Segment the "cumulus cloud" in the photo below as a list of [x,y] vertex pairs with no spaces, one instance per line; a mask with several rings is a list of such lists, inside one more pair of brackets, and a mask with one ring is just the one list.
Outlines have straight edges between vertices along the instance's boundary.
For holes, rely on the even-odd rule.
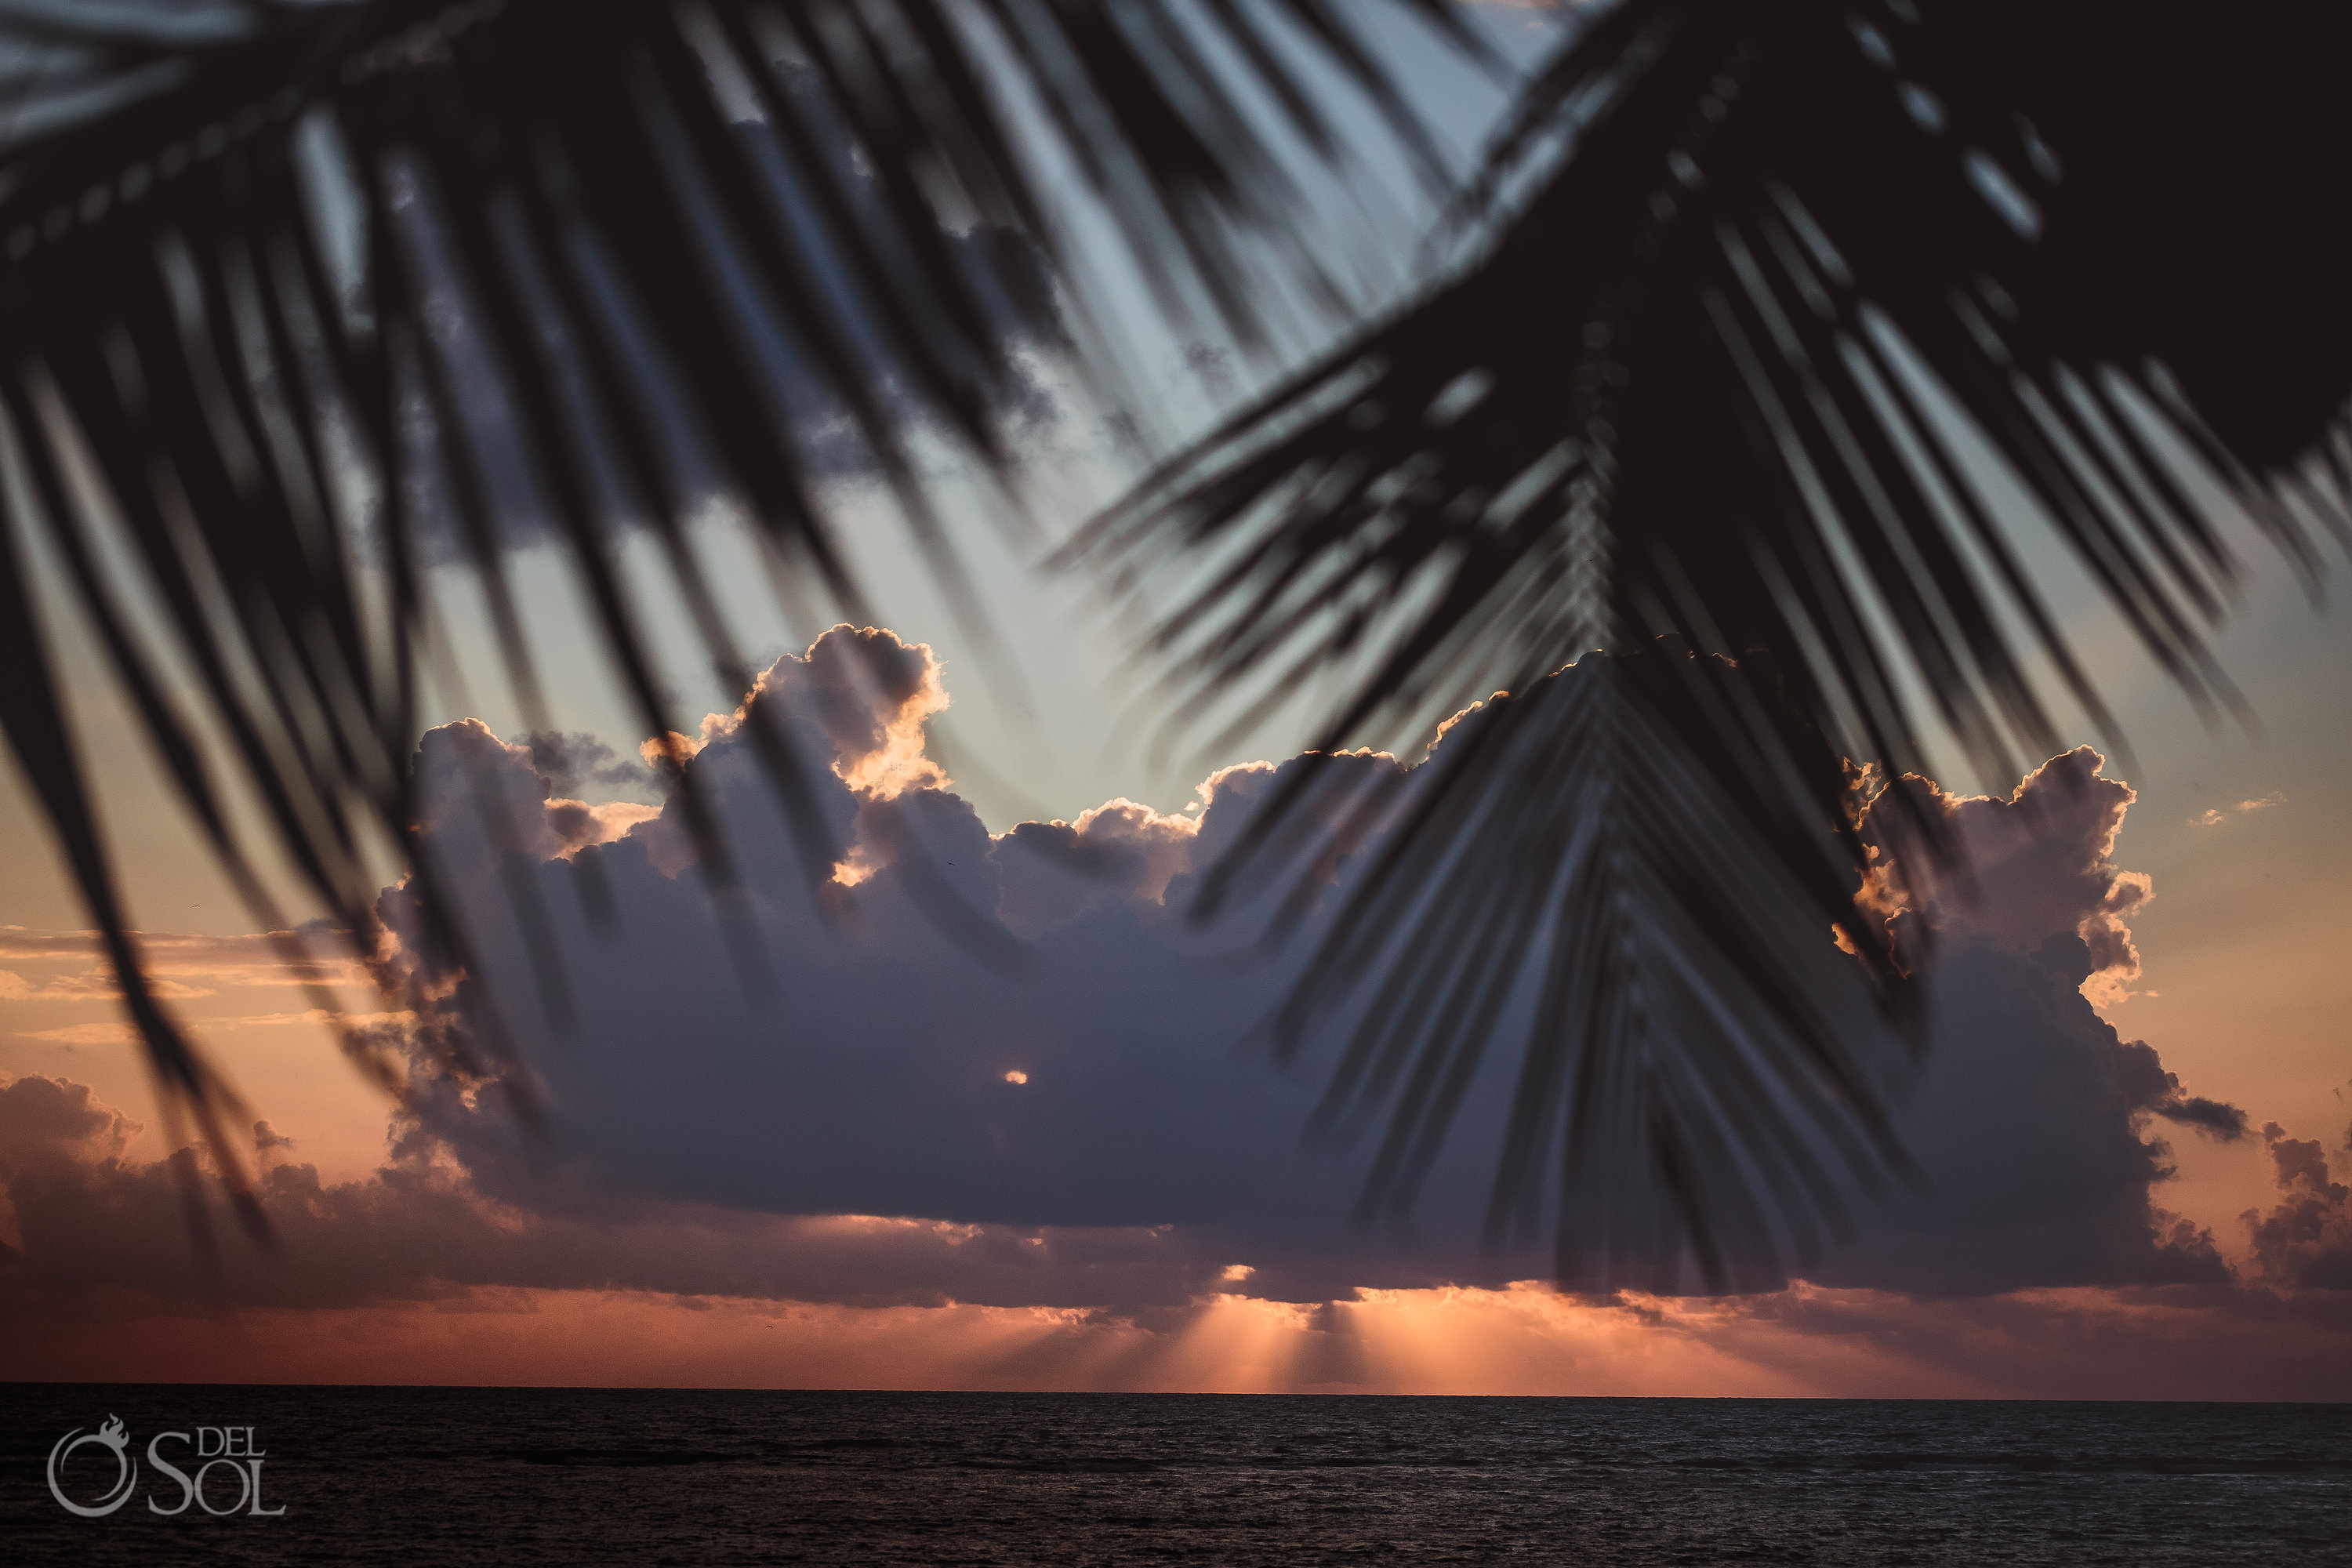
[[[2230,1277],[2210,1235],[2168,1214],[2152,1200],[2172,1173],[2168,1145],[2147,1131],[2157,1118],[2225,1142],[2246,1135],[2242,1110],[2190,1092],[2146,1042],[2124,1039],[2092,1005],[2118,999],[2140,965],[2125,918],[2154,896],[2150,879],[2115,865],[2114,847],[2136,792],[2103,775],[2104,759],[2084,747],[2046,762],[2005,798],[1953,796],[1927,781],[1906,776],[1872,802],[1861,827],[1875,856],[1864,902],[1888,924],[1906,963],[1925,968],[1934,999],[1935,1046],[1905,1126],[1927,1184],[1866,1212],[1854,1244],[1832,1253],[1811,1275],[1822,1281],[1946,1295],[2037,1287],[2221,1282]],[[1897,807],[1908,804],[1942,821],[1964,857],[1955,867],[1939,863],[1916,843]]]
[[[10,1080],[0,1079],[0,1263],[21,1267],[27,1246],[19,1206],[29,1203],[37,1208],[42,1194],[40,1174],[52,1168],[91,1169],[114,1165],[142,1127],[98,1100],[89,1086],[59,1079],[29,1077]],[[112,1241],[111,1227],[102,1227],[100,1234]]]
[[1191,867],[1201,821],[1197,816],[1162,814],[1147,805],[1119,797],[1081,815],[1075,823],[1060,821],[1021,823],[1003,837],[995,853],[999,867],[998,913],[1009,929],[1023,937],[1033,937],[1087,914],[1109,900],[1124,900],[1163,907],[1168,883]]
[[2150,877],[2118,868],[2112,858],[2117,834],[2137,794],[2127,784],[2102,776],[2105,759],[2086,745],[2052,759],[2026,777],[2007,798],[1951,795],[1930,781],[1908,775],[1893,784],[1924,816],[1939,821],[1962,852],[1952,867],[1943,866],[1914,841],[1894,801],[1881,798],[1870,809],[1874,864],[1864,900],[1887,919],[1900,951],[1924,962],[1927,949],[1921,929],[2027,954],[2059,938],[2078,937],[2090,956],[2085,992],[2101,1006],[2121,1003],[2140,973],[2140,959],[2125,920],[2155,897]]
[[806,723],[821,733],[835,775],[856,793],[887,800],[910,789],[945,789],[951,781],[925,752],[924,725],[950,704],[940,664],[928,644],[908,644],[887,630],[840,626],[822,636],[803,656],[785,656],[760,677],[743,706],[732,717],[705,719],[699,745],[733,738],[755,708],[774,708],[782,720]]
[[[637,1194],[787,1214],[882,1213],[970,1223],[1055,1226],[1195,1226],[1220,1268],[1246,1248],[1259,1284],[1330,1295],[1357,1284],[1502,1276],[1475,1247],[1483,1165],[1462,1161],[1444,1226],[1455,1246],[1351,1235],[1344,1225],[1358,1166],[1300,1143],[1315,1083],[1276,1073],[1241,1049],[1286,986],[1289,970],[1240,952],[1236,935],[1169,918],[1183,889],[1269,793],[1295,773],[1313,778],[1302,818],[1335,852],[1304,862],[1308,878],[1338,876],[1346,803],[1362,782],[1396,775],[1395,759],[1368,752],[1224,770],[1201,785],[1199,811],[1169,815],[1118,800],[1067,824],[1029,824],[994,837],[921,754],[922,721],[945,702],[934,658],[885,632],[835,630],[802,658],[779,661],[732,720],[711,721],[688,765],[724,823],[770,974],[748,991],[674,812],[586,850],[619,910],[613,930],[593,930],[551,858],[538,866],[583,1034],[530,1055],[555,1133],[551,1151],[534,1153],[470,1086],[427,1079],[415,1089],[419,1118],[498,1202],[574,1211]],[[476,727],[450,726],[419,752],[435,837],[469,835],[457,854],[429,846],[481,929],[474,945],[495,972],[523,959],[460,786],[488,794],[520,819],[540,786],[527,758]],[[750,725],[775,719],[800,752],[835,758],[809,829],[849,875],[813,886],[776,817]],[[1010,938],[1030,938],[1019,979],[978,962],[945,933],[919,872]],[[395,930],[411,922],[403,894],[383,905]]]
[[1381,821],[1379,795],[1399,784],[1404,773],[1393,755],[1363,750],[1297,759],[1282,766],[1255,762],[1220,769],[1201,783],[1183,811],[1167,815],[1122,796],[1083,814],[1074,822],[1022,823],[996,839],[991,856],[997,868],[999,918],[1016,933],[1029,938],[1113,905],[1124,905],[1147,920],[1173,903],[1181,907],[1205,871],[1239,843],[1248,820],[1293,773],[1309,773],[1312,781],[1290,809],[1288,822],[1307,853],[1268,863],[1244,892],[1263,894],[1292,879],[1328,888]]
[[116,1162],[142,1128],[112,1107],[100,1101],[88,1085],[35,1075],[0,1082],[0,1176],[12,1181],[28,1166],[54,1160],[88,1164]]
[[[2254,1257],[2263,1278],[2283,1286],[2307,1286],[2352,1290],[2352,1187],[2331,1178],[2326,1152],[2318,1141],[2290,1139],[2275,1121],[2263,1126],[2263,1136],[2273,1161],[2281,1198],[2269,1211],[2251,1210],[2243,1217],[2252,1234]],[[2352,1132],[2347,1132],[2347,1146],[2352,1146]]]
[[1902,1127],[1924,1184],[1863,1211],[1854,1238],[1804,1272],[1822,1282],[1933,1294],[1980,1294],[2033,1287],[2225,1281],[2229,1275],[2210,1236],[2168,1215],[2152,1200],[2171,1173],[2167,1145],[2146,1130],[2152,1114],[2200,1125],[2243,1120],[2233,1109],[2189,1100],[2147,1044],[2120,1039],[2079,992],[2090,965],[2084,943],[2070,935],[2029,956],[1964,938],[1945,943],[1936,962],[1935,1044]]
[[[610,937],[564,931],[590,1037],[532,1055],[557,1132],[551,1164],[457,1085],[420,1085],[419,1121],[499,1203],[577,1212],[641,1195],[778,1213],[873,1212],[981,1224],[1174,1226],[1266,1294],[1312,1300],[1361,1287],[1500,1279],[1545,1268],[1541,1255],[1494,1259],[1473,1247],[1503,1085],[1485,1083],[1409,1238],[1348,1229],[1358,1163],[1300,1146],[1315,1081],[1277,1075],[1236,1049],[1285,992],[1296,961],[1244,962],[1234,934],[1169,917],[1261,804],[1301,769],[1319,779],[1295,821],[1321,843],[1302,858],[1311,884],[1336,886],[1368,826],[1361,794],[1407,776],[1395,758],[1370,753],[1228,767],[1203,783],[1185,813],[1115,800],[1071,823],[1029,823],[995,837],[940,783],[856,788],[855,779],[917,777],[922,722],[946,700],[934,658],[885,632],[840,629],[770,671],[733,719],[707,721],[690,766],[720,810],[753,888],[781,1008],[742,990],[676,824],[654,820],[593,851],[625,913]],[[1851,1285],[1964,1294],[2032,1286],[2213,1281],[2226,1275],[2210,1240],[2149,1202],[2170,1169],[2152,1117],[2227,1137],[2243,1127],[2236,1109],[2190,1095],[2145,1043],[2121,1041],[2080,993],[2085,979],[2137,973],[2124,915],[2148,897],[2148,882],[2111,860],[2131,794],[2087,750],[2053,760],[2004,801],[1959,799],[1916,779],[1897,784],[1948,819],[1973,857],[1974,886],[1944,885],[1882,830],[1874,907],[1938,954],[1939,1044],[1905,1127],[1927,1187],[1868,1217],[1815,1271]],[[753,704],[767,701],[804,753],[836,758],[818,828],[856,884],[827,903],[794,873],[743,730]],[[993,973],[940,938],[903,874],[912,850],[1030,947],[1022,980]],[[516,964],[512,935],[492,938],[493,963]]]
[[[672,752],[720,817],[743,897],[713,901],[674,803],[624,822],[562,795],[545,745],[509,745],[472,720],[431,731],[417,752],[419,826],[469,925],[480,971],[417,1026],[447,1026],[486,975],[524,1050],[541,1132],[517,1124],[508,1100],[417,1056],[393,1159],[369,1182],[325,1185],[290,1159],[268,1171],[263,1197],[299,1248],[320,1248],[341,1300],[497,1284],[795,1295],[827,1300],[926,1299],[1153,1308],[1216,1289],[1297,1302],[1428,1285],[1497,1287],[1546,1270],[1549,1252],[1488,1255],[1478,1244],[1507,1075],[1482,1078],[1407,1229],[1350,1229],[1361,1158],[1302,1141],[1320,1069],[1282,1072],[1249,1048],[1312,942],[1269,955],[1226,926],[1180,918],[1205,870],[1276,792],[1304,781],[1290,878],[1238,893],[1245,915],[1301,885],[1324,919],[1393,804],[1413,779],[1399,759],[1372,752],[1244,764],[1213,774],[1183,812],[1117,799],[1066,823],[1028,823],[993,836],[924,752],[924,723],[948,701],[937,658],[884,630],[840,627],[765,673],[742,707]],[[2122,1040],[2085,998],[2086,982],[2137,973],[2126,917],[2152,889],[2112,858],[2132,793],[2085,750],[2051,760],[2004,800],[1960,799],[1916,779],[1892,786],[1946,819],[1974,856],[1971,885],[1921,859],[1874,805],[1864,828],[1880,850],[1868,900],[1934,984],[1937,1045],[1903,1116],[1922,1183],[1876,1208],[1857,1197],[1854,1232],[1806,1267],[1822,1285],[1961,1300],[2032,1288],[2227,1289],[2213,1239],[2152,1202],[2170,1171],[2158,1121],[2223,1139],[2244,1134],[2242,1112],[2190,1092],[2144,1042]],[[116,1283],[80,1226],[135,1213],[173,1225],[162,1170],[95,1159],[57,1168],[39,1234],[79,1262],[58,1279]],[[533,963],[510,900],[519,879],[534,890],[573,1015],[564,1036],[530,1014]],[[796,828],[782,822],[752,726],[770,722],[814,769]],[[945,928],[945,898],[1024,955],[1017,975]],[[609,921],[587,916],[577,878],[592,866],[614,907]],[[409,893],[390,889],[380,909],[395,933],[415,931]]]
[[499,867],[509,854],[537,864],[568,858],[582,847],[621,837],[636,825],[660,816],[657,808],[623,801],[593,805],[560,795],[538,768],[541,747],[504,742],[478,720],[467,719],[426,732],[414,762],[418,822],[428,849],[446,874],[465,875],[464,868]]

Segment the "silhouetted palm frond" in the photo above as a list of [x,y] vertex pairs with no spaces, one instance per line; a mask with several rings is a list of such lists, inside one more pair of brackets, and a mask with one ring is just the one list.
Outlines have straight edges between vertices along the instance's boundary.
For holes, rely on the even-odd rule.
[[[1186,6],[1165,0],[409,0],[83,9],[27,2],[0,5],[11,131],[0,187],[0,400],[13,533],[0,530],[0,722],[51,819],[172,1104],[194,1107],[235,1187],[234,1152],[214,1125],[222,1089],[144,984],[30,596],[30,541],[46,541],[180,792],[259,918],[280,928],[202,737],[217,733],[310,896],[370,960],[378,957],[369,837],[411,852],[418,668],[436,645],[425,571],[455,559],[478,577],[525,718],[546,728],[540,674],[504,562],[517,539],[560,539],[647,733],[675,730],[618,542],[627,525],[651,530],[730,690],[751,683],[687,533],[715,497],[754,522],[782,594],[806,584],[854,614],[858,596],[826,523],[822,488],[845,464],[887,481],[950,589],[959,582],[909,445],[929,429],[1001,466],[997,403],[1018,387],[1016,346],[1055,337],[1054,269],[1070,259],[1031,172],[1042,145],[1078,169],[1169,302],[1203,297],[1242,339],[1257,333],[1265,251],[1314,288],[1291,231],[1289,177],[1234,89],[1247,84],[1312,148],[1339,154],[1302,71],[1352,82],[1419,157],[1433,155],[1351,20],[1328,0]],[[464,935],[420,855],[406,857],[441,962],[465,968]],[[687,773],[678,801],[722,900],[731,882],[726,847]],[[779,791],[794,799],[801,764],[776,734],[759,737]],[[1439,0],[1398,0],[1472,50],[1476,44]],[[528,933],[544,927],[521,879],[516,912]],[[548,1008],[561,1015],[562,982],[541,969]],[[474,1039],[499,1048],[487,1012]]]
[[[1716,1285],[1771,1275],[1770,1229],[1834,1214],[1819,1166],[1880,1169],[1874,1096],[1842,1021],[1789,994],[1771,957],[1784,932],[1846,933],[1892,1017],[1912,1007],[1885,935],[1853,909],[1864,866],[1846,758],[1891,774],[1921,767],[1920,701],[1990,778],[2060,748],[2053,694],[2114,728],[2037,586],[2036,534],[2078,559],[2151,656],[2208,710],[2237,702],[2205,644],[2237,569],[2215,508],[2242,506],[2307,575],[2323,530],[2345,538],[2352,350],[2352,98],[2341,89],[2352,33],[2342,8],[1876,0],[1872,5],[1623,0],[1598,13],[1528,91],[1467,208],[1476,251],[1444,285],[1278,388],[1095,523],[1072,553],[1109,569],[1162,566],[1185,587],[1159,639],[1197,709],[1254,711],[1329,668],[1369,668],[1323,743],[1423,724],[1492,683],[1520,694],[1486,736],[1441,746],[1413,829],[1388,851],[1289,1016],[1294,1037],[1335,983],[1385,972],[1373,1025],[1346,1058],[1335,1094],[1391,1110],[1373,1194],[1409,1194],[1493,1021],[1514,995],[1538,997],[1494,1215],[1523,1222],[1556,1169],[1562,1271],[1605,1278],[1629,1223],[1609,1184],[1644,1179],[1662,1203],[1647,1233],[1687,1246]],[[1628,655],[1579,678],[1541,679],[1594,647]]]

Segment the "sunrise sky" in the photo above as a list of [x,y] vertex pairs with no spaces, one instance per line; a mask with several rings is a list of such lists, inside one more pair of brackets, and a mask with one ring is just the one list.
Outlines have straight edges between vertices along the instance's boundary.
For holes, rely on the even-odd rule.
[[[1853,1231],[1759,1294],[1574,1297],[1545,1286],[1548,1252],[1485,1253],[1475,1237],[1508,1054],[1499,1052],[1409,1228],[1349,1225],[1365,1152],[1302,1137],[1329,1047],[1281,1071],[1252,1036],[1308,945],[1253,949],[1262,903],[1204,931],[1180,918],[1185,891],[1307,739],[1332,690],[1307,689],[1220,751],[1155,730],[1164,694],[1094,583],[1032,569],[1044,549],[1133,475],[1126,438],[1044,366],[1024,441],[1032,526],[948,479],[983,615],[952,605],[878,495],[845,481],[843,531],[873,593],[875,628],[786,619],[720,520],[705,535],[770,701],[829,773],[817,816],[839,869],[813,895],[736,721],[745,693],[716,688],[676,605],[667,605],[668,671],[746,874],[757,963],[731,953],[556,552],[522,539],[513,558],[563,733],[533,738],[500,676],[476,590],[453,571],[440,580],[459,680],[435,679],[418,752],[428,848],[458,889],[545,1113],[541,1126],[415,1066],[413,1016],[386,1012],[322,933],[308,976],[289,975],[212,866],[78,626],[50,626],[152,972],[236,1088],[281,1251],[259,1254],[215,1211],[214,1260],[197,1258],[167,1163],[190,1142],[155,1099],[77,903],[13,763],[0,775],[0,1379],[1537,1394],[2352,1398],[2352,629],[2238,519],[2245,574],[2217,648],[2250,717],[2200,716],[2131,645],[2071,563],[2041,551],[2033,564],[2120,720],[2129,754],[2073,716],[2065,752],[2026,778],[1979,779],[1939,749],[1936,797],[1977,856],[1982,898],[1914,906],[1938,931],[1933,1050],[1922,1072],[1890,1071],[1923,1185],[1858,1205]],[[550,1019],[476,809],[494,795],[526,825],[525,861],[553,917],[572,1022]],[[1180,430],[1263,373],[1171,342],[1144,354]],[[298,980],[337,984],[409,1090],[399,1104],[342,1058]],[[906,871],[922,855],[976,913],[961,935],[924,911]],[[1417,764],[1424,733],[1349,760],[1349,779]],[[617,911],[608,927],[583,916],[580,866],[594,862]],[[1437,82],[1463,141],[1486,113],[1461,82]],[[1110,874],[1075,878],[1054,850],[1075,843]],[[385,918],[402,926],[401,867],[384,863]],[[636,541],[637,580],[657,596],[655,545]]]
[[[1542,1286],[1543,1254],[1491,1258],[1475,1246],[1482,1117],[1470,1115],[1410,1235],[1348,1225],[1361,1154],[1302,1145],[1315,1062],[1286,1077],[1243,1047],[1292,961],[1235,963],[1232,931],[1196,931],[1169,912],[1283,754],[1184,775],[1129,756],[1139,784],[1114,792],[1115,635],[1072,619],[1049,584],[1004,621],[1032,709],[1029,732],[959,704],[979,653],[872,632],[890,689],[860,689],[841,629],[776,662],[764,688],[836,764],[830,822],[847,885],[831,911],[813,908],[729,712],[706,720],[696,763],[729,808],[776,973],[748,991],[684,865],[692,854],[618,727],[524,751],[506,713],[436,725],[419,751],[435,850],[468,896],[549,1109],[544,1136],[520,1132],[500,1101],[420,1077],[405,1115],[346,1064],[218,884],[102,693],[84,707],[155,969],[246,1099],[283,1256],[261,1258],[224,1225],[216,1266],[198,1267],[163,1164],[174,1145],[31,811],[11,777],[0,925],[0,1147],[10,1192],[7,1375],[95,1378],[1458,1392],[2316,1397],[2347,1394],[2347,1085],[2346,907],[2347,630],[2264,567],[2226,650],[2263,726],[2207,729],[2116,648],[2111,665],[2138,766],[2127,775],[2091,749],[2053,762],[2010,805],[1953,800],[1987,884],[1974,910],[1948,906],[1932,1067],[1907,1092],[1906,1136],[1932,1184],[1878,1205],[1782,1290],[1744,1297],[1563,1298]],[[489,780],[544,826],[531,844],[556,912],[581,1023],[569,1038],[547,1031],[467,795]],[[918,910],[894,870],[906,844],[922,842],[1031,958],[1017,977],[976,962]],[[622,917],[611,933],[583,923],[565,857],[597,840]],[[1111,884],[1076,879],[1036,849],[1036,835],[1075,836],[1117,858]],[[951,720],[991,785],[968,787],[926,731]],[[2089,939],[2076,971],[2044,952],[2062,934]]]

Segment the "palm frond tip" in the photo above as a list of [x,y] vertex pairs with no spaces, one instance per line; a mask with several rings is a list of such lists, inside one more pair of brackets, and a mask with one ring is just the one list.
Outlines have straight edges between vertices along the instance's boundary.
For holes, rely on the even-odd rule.
[[[231,826],[215,736],[316,904],[368,960],[379,956],[372,843],[404,855],[437,968],[466,968],[467,935],[415,849],[411,773],[420,665],[440,656],[429,569],[455,562],[482,584],[509,679],[531,729],[549,728],[538,662],[503,564],[518,541],[561,540],[646,733],[675,731],[657,658],[615,551],[625,525],[652,530],[724,680],[750,682],[686,532],[713,494],[730,496],[761,532],[781,592],[808,585],[854,613],[858,595],[826,524],[826,489],[845,463],[887,481],[950,589],[964,593],[911,447],[919,430],[942,432],[992,467],[1005,462],[997,410],[1020,391],[1019,346],[1055,339],[1060,226],[1033,178],[1034,138],[1057,136],[1168,291],[1215,300],[1234,334],[1255,336],[1264,235],[1287,245],[1285,172],[1231,95],[1207,89],[1205,35],[1323,148],[1302,70],[1333,71],[1378,105],[1410,148],[1429,146],[1351,20],[1324,0],[1212,8],[1002,0],[470,0],[73,14],[54,6],[0,6],[17,89],[0,190],[0,400],[16,475],[8,505],[17,541],[47,537],[168,772],[257,915],[282,927]],[[0,553],[0,611],[15,641],[0,715],[85,895],[168,1094],[210,1116],[221,1090],[147,990],[37,622],[19,543]],[[727,847],[689,779],[679,802],[723,901]],[[166,617],[150,627],[96,563],[119,546]],[[473,988],[472,1047],[453,1034],[444,1050],[507,1050],[498,1000]],[[788,807],[802,763],[772,735],[759,749]],[[1399,0],[1471,49],[1475,37],[1435,0]],[[539,940],[541,1005],[560,1020],[564,982]],[[514,911],[529,932],[545,919],[526,896]]]
[[[1731,1278],[1738,1237],[1774,1227],[1739,1194],[1811,1182],[1798,1147],[1759,1130],[1710,1145],[1754,1179],[1727,1184],[1698,1163],[1693,1112],[1645,1076],[1646,1111],[1602,1117],[1638,1058],[1595,954],[1639,946],[1664,973],[1769,974],[1774,919],[1666,919],[1700,871],[1651,818],[1653,778],[1696,733],[1775,735],[1682,796],[1724,838],[1717,863],[1755,908],[1820,931],[1862,883],[1864,847],[1838,826],[1848,761],[1891,777],[1925,763],[1914,689],[1987,779],[2060,749],[2057,697],[2121,740],[2037,584],[2036,533],[2075,557],[2148,654],[2208,712],[2240,705],[2207,644],[2239,568],[2212,500],[2248,513],[2306,578],[2322,570],[2321,531],[2346,539],[2352,317],[2338,282],[2352,251],[2341,187],[2352,108],[2325,79],[2351,43],[2340,14],[2273,4],[2231,15],[2109,5],[1734,5],[1627,0],[1598,15],[1528,90],[1466,207],[1477,242],[1456,275],[1279,387],[1092,523],[1068,557],[1120,574],[1162,567],[1184,585],[1156,636],[1185,714],[1257,710],[1318,668],[1369,669],[1325,730],[1325,748],[1419,728],[1492,684],[1519,692],[1594,647],[1672,664],[1654,639],[1775,672],[1767,690],[1710,674],[1706,724],[1682,725],[1676,681],[1624,681],[1616,721],[1496,721],[1495,731],[1579,741],[1440,747],[1430,798],[1364,885],[1292,1020],[1399,942],[1373,1025],[1344,1055],[1337,1103],[1386,1105],[1391,1127],[1368,1202],[1389,1204],[1444,1132],[1486,1020],[1533,965],[1555,989],[1534,1026],[1496,1213],[1517,1216],[1552,1124],[1649,1130],[1648,1180],[1714,1277]],[[1623,1176],[1562,1154],[1564,1225]],[[1865,935],[1869,978],[1897,1015],[1906,981]],[[1293,792],[1259,823],[1244,853],[1276,853]],[[2027,516],[2000,506],[1984,452],[2031,500]],[[1705,1009],[1681,1014],[1690,1051],[1714,1048]],[[1758,1028],[1784,1026],[1765,989],[1746,1002]],[[1794,1058],[1756,1080],[1785,1089],[1806,1081]],[[1507,905],[1509,958],[1481,963]],[[1706,1083],[1725,1093],[1739,1074],[1727,1057]],[[1591,908],[1547,901],[1571,884]]]

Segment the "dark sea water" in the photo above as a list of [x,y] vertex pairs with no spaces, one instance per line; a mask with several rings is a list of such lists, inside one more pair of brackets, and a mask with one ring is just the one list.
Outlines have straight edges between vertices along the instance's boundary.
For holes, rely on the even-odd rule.
[[[2352,1405],[871,1394],[15,1384],[0,1388],[0,1559],[11,1563],[952,1563],[1521,1562],[1572,1563],[2352,1563]],[[251,1426],[269,1517],[155,1516],[184,1494],[145,1458],[156,1433]],[[58,1439],[120,1415],[140,1469],[123,1508],[102,1519],[74,1518],[51,1497],[45,1472]],[[63,1478],[75,1501],[100,1499],[121,1473],[111,1450],[92,1443],[75,1449]],[[205,1501],[231,1510],[245,1489],[235,1460],[206,1474]],[[165,1438],[160,1453],[193,1473],[185,1445]]]

